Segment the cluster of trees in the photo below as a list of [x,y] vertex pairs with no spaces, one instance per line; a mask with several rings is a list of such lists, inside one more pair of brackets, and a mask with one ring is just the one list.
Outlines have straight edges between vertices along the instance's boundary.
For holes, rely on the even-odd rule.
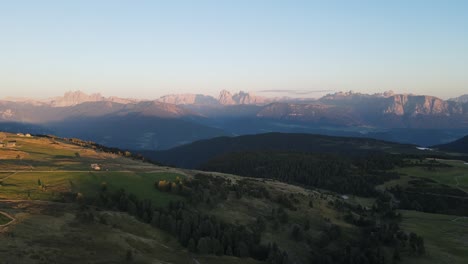
[[182,191],[178,192],[181,195],[185,197],[190,204],[195,205],[202,203],[206,205],[214,205],[221,201],[225,201],[228,197],[229,194],[233,194],[235,198],[240,199],[245,196],[260,198],[270,199],[271,195],[265,186],[255,183],[248,179],[237,180],[235,184],[229,179],[217,176],[213,176],[206,174],[197,174],[189,180],[180,181],[179,183],[182,187]]
[[184,185],[182,180],[178,177],[173,181],[165,180],[160,180],[155,182],[155,188],[159,190],[160,191],[167,192],[171,192],[177,194],[181,193],[185,191],[186,193],[187,189]]
[[282,152],[249,152],[247,153],[233,153],[213,159],[202,167],[204,170],[225,172],[244,176],[261,178],[276,179],[284,182],[326,189],[342,193],[347,193],[365,196],[372,196],[376,195],[375,186],[389,180],[400,177],[396,173],[389,171],[397,165],[403,164],[403,160],[400,156],[379,153],[360,156],[349,158],[341,156],[304,153]]
[[431,180],[425,179],[415,180],[409,182],[411,186],[404,187],[397,185],[386,189],[390,192],[399,200],[399,208],[403,209],[420,211],[424,212],[433,213],[448,214],[468,216],[468,195],[459,189],[451,188],[447,186],[441,186],[438,184],[428,184],[423,182]]
[[[377,264],[388,263],[385,259],[389,249],[393,254],[393,261],[401,260],[401,253],[406,252],[416,255],[425,254],[424,241],[420,236],[403,232],[398,226],[399,216],[395,210],[396,206],[389,194],[378,194],[376,205],[372,208],[362,208],[361,206],[348,204],[341,200],[330,200],[330,205],[339,211],[348,213],[353,220],[347,219],[359,228],[361,234],[353,238],[343,236],[340,226],[326,221],[318,238],[312,236],[307,232],[310,228],[310,223],[306,216],[303,224],[288,213],[297,209],[300,197],[296,195],[287,195],[269,191],[262,182],[245,179],[233,181],[227,178],[203,174],[199,174],[188,180],[159,181],[154,186],[162,191],[174,192],[185,197],[184,201],[170,202],[168,206],[161,208],[153,206],[151,201],[139,199],[133,194],[129,194],[122,190],[111,192],[107,190],[107,184],[102,184],[98,197],[92,198],[79,198],[83,209],[91,205],[112,210],[127,212],[140,220],[165,231],[177,238],[179,242],[191,252],[202,254],[226,255],[240,257],[249,257],[269,263],[282,264],[290,263],[293,258],[274,243],[261,243],[262,234],[270,227],[274,230],[288,230],[291,241],[308,244],[312,250],[310,256],[312,263],[347,263],[360,263]],[[204,214],[197,210],[199,203],[205,208],[227,199],[229,195],[234,200],[245,196],[264,198],[278,206],[273,207],[270,214],[260,216],[249,225],[238,225],[226,223],[211,215]],[[80,221],[87,223],[96,220],[93,214],[88,210],[83,210],[77,217]],[[308,204],[313,208],[313,203]]]
[[[190,251],[203,254],[230,255],[240,257],[250,257],[270,263],[279,263],[283,264],[287,263],[287,254],[279,249],[275,244],[261,244],[260,238],[261,233],[264,228],[261,223],[248,227],[230,224],[225,223],[212,216],[204,215],[194,210],[183,201],[171,202],[166,208],[157,208],[152,205],[151,201],[147,200],[141,200],[132,194],[128,194],[123,190],[112,192],[108,191],[104,184],[97,198],[94,199],[90,198],[81,200],[82,208],[86,208],[90,205],[98,206],[102,208],[127,212],[144,222],[148,223],[169,233],[176,237],[183,246],[188,248]],[[93,220],[93,214],[84,209],[78,216],[81,221],[88,222]]]
[[[422,237],[414,233],[407,233],[400,229],[399,223],[400,219],[400,215],[396,212],[396,205],[388,193],[380,193],[377,197],[375,205],[371,208],[366,209],[358,205],[353,205],[346,203],[337,201],[332,204],[337,210],[346,212],[343,220],[360,227],[361,232],[360,236],[340,248],[334,250],[330,250],[326,247],[327,243],[321,244],[323,250],[314,255],[314,263],[344,263],[368,263],[370,264],[395,263],[401,260],[403,253],[416,256],[425,254],[424,241]],[[392,252],[391,259],[388,259],[388,252]],[[327,242],[327,238],[322,241]]]

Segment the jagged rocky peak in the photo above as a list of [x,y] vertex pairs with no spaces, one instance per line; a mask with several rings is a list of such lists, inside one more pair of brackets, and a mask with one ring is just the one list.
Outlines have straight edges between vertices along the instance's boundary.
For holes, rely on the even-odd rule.
[[386,97],[384,98],[390,97],[395,95],[394,91],[390,90],[382,93],[368,94],[351,91],[344,92],[342,91],[331,94],[328,94],[321,98],[321,100],[349,100],[359,98],[379,98]]
[[213,97],[208,95],[196,94],[176,94],[166,95],[159,98],[158,101],[171,104],[180,105],[239,105],[246,104],[244,105],[253,104],[259,105],[272,101],[265,98],[256,96],[251,93],[241,91],[237,93],[233,94],[226,90],[221,90],[217,99]]
[[454,98],[447,99],[449,100],[447,101],[452,101],[460,103],[468,103],[468,94],[465,94],[458,97]]
[[260,105],[269,103],[273,101],[274,100],[270,99],[254,95],[254,94],[247,92],[241,91],[237,93],[233,94],[226,90],[222,90],[218,98],[219,103],[223,105]]
[[15,114],[13,110],[11,109],[7,109],[2,111],[0,109],[0,119],[4,119],[4,120],[13,118]]
[[225,105],[232,105],[236,104],[231,93],[230,92],[226,90],[222,90],[219,95],[218,100],[220,104]]
[[463,114],[463,109],[462,105],[450,103],[439,98],[431,96],[419,95],[414,95],[400,94],[389,97],[389,103],[387,107],[384,111],[385,114],[408,115],[442,115]]
[[64,107],[77,105],[86,102],[92,102],[103,101],[106,99],[101,94],[97,93],[89,95],[81,91],[70,91],[65,93],[63,97],[58,97],[54,98],[50,101],[51,106],[58,107]]
[[387,97],[389,97],[395,95],[395,94],[393,90],[389,90],[384,92],[383,91],[382,96]]
[[46,103],[53,107],[66,107],[73,106],[88,102],[109,102],[123,104],[130,104],[139,102],[141,100],[135,99],[122,98],[114,96],[109,97],[105,97],[98,93],[91,94],[89,95],[81,91],[70,91],[65,93],[63,97],[57,97],[46,100]]
[[342,91],[331,94],[328,94],[322,97],[320,100],[324,101],[333,100],[349,100],[358,97],[369,97],[372,95],[357,93],[351,90],[350,91],[344,92]]
[[165,95],[158,99],[158,101],[171,104],[180,105],[214,105],[218,104],[218,102],[214,97],[206,95],[198,94],[173,94],[169,95]]

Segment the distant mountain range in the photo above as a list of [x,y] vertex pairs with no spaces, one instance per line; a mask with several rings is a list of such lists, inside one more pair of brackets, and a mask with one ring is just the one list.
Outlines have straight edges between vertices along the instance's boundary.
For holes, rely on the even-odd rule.
[[[378,94],[366,94],[350,92],[340,92],[327,95],[319,99],[269,98],[259,96],[246,92],[232,93],[223,89],[217,98],[208,95],[196,94],[179,94],[167,95],[154,100],[142,100],[113,97],[105,97],[99,94],[89,95],[79,91],[65,93],[64,96],[41,100],[25,98],[7,98],[0,101],[0,121],[12,128],[26,127],[37,128],[37,131],[50,131],[61,136],[85,138],[99,143],[123,148],[140,149],[160,149],[169,148],[197,140],[210,138],[214,136],[252,134],[271,132],[313,133],[340,136],[370,137],[429,146],[448,142],[468,134],[468,103],[464,101],[464,96],[451,100],[443,100],[434,96],[403,94],[395,94],[391,91]],[[124,138],[123,132],[133,136]],[[12,123],[24,124],[19,126]]]
[[448,99],[449,101],[453,101],[461,103],[467,103],[468,101],[468,94],[467,94],[454,98]]

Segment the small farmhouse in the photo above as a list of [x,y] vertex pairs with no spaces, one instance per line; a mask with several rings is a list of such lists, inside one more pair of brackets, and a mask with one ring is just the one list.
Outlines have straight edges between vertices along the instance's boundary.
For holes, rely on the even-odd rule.
[[91,164],[91,168],[96,171],[100,171],[101,169],[99,165],[97,164]]

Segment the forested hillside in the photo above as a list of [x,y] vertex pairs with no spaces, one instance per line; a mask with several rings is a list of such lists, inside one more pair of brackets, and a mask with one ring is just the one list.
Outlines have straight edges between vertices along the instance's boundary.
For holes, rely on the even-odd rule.
[[251,135],[235,137],[220,137],[196,142],[171,149],[166,151],[152,152],[142,152],[145,156],[163,163],[180,167],[189,168],[195,168],[216,157],[221,155],[235,152],[258,151],[286,151],[329,154],[345,154],[345,156],[360,156],[375,152],[389,152],[424,153],[417,150],[415,146],[384,141],[366,138],[338,137],[309,134],[279,133],[266,133],[268,134]]

